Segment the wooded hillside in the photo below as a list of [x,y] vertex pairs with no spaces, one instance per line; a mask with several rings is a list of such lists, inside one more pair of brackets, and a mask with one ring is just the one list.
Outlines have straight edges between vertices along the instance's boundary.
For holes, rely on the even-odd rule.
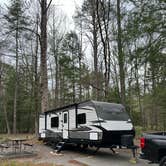
[[94,100],[122,103],[130,115],[135,125],[143,127],[144,129],[159,130],[166,130],[166,25],[166,4],[165,0],[115,0],[84,0],[81,6],[76,8],[73,18],[75,29],[69,28],[68,21],[68,17],[50,0],[10,0],[9,5],[0,4],[0,132],[5,133],[20,133],[24,132],[31,133],[37,132],[38,126],[38,115],[43,112],[49,109],[58,107],[73,103],[91,99]]

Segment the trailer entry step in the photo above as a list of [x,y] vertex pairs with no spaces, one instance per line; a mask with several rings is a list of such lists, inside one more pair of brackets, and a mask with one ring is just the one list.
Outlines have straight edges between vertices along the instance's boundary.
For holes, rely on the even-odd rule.
[[60,142],[58,143],[57,143],[54,149],[54,150],[56,153],[60,153],[63,148],[65,144],[65,142]]

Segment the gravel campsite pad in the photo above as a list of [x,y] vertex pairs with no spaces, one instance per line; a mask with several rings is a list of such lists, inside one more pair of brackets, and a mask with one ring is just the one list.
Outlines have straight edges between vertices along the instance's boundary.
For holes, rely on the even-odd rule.
[[[148,166],[148,163],[142,160],[138,160],[136,164],[130,163],[131,156],[131,152],[127,150],[119,150],[118,149],[117,154],[112,154],[112,152],[108,149],[103,149],[99,150],[96,154],[93,154],[94,150],[95,149],[88,149],[85,151],[72,147],[68,147],[63,151],[59,154],[53,153],[53,149],[49,146],[45,145],[41,142],[36,142],[34,146],[34,150],[37,152],[37,156],[25,158],[22,158],[14,159],[6,161],[4,160],[0,162],[0,166],[9,166],[10,164],[8,163],[12,163],[11,165],[14,166],[65,166],[112,166],[130,166],[134,165],[139,166]],[[154,164],[150,165],[153,166],[157,166]]]

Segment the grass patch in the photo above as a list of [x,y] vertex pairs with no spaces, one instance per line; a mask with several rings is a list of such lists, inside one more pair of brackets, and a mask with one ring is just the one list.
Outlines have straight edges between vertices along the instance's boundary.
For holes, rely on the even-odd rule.
[[5,134],[0,134],[0,143],[6,142],[10,140],[11,139],[15,138],[26,139],[27,141],[31,141],[33,143],[40,143],[40,141],[38,141],[37,136],[36,138],[35,134],[9,134],[11,135]]
[[31,139],[35,137],[35,135],[33,134],[9,134],[11,135],[5,134],[0,134],[0,140],[3,139],[17,138]]

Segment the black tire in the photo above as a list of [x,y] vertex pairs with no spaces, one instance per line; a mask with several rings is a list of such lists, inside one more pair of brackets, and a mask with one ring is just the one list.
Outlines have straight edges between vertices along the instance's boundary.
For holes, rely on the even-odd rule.
[[88,147],[88,145],[86,144],[81,144],[80,147],[82,150],[86,150]]
[[81,144],[76,144],[76,148],[79,149],[81,148]]
[[159,166],[166,166],[166,156],[165,156],[161,159],[160,164]]

